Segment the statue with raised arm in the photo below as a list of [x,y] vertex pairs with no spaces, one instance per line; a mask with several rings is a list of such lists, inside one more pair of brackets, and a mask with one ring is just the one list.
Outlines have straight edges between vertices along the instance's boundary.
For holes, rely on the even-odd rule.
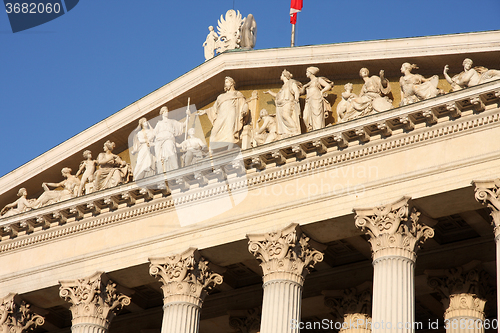
[[452,90],[455,91],[483,83],[491,81],[500,79],[500,70],[488,69],[481,66],[477,66],[472,69],[473,61],[467,57],[463,62],[464,71],[452,77],[450,77],[448,73],[449,69],[449,65],[445,65],[443,73],[445,78],[452,87]]
[[8,204],[0,211],[0,215],[4,217],[12,216],[21,213],[31,210],[34,206],[34,199],[28,200],[27,197],[27,190],[24,188],[20,188],[17,195],[19,198],[15,202]]
[[260,112],[260,118],[263,122],[262,126],[259,127],[254,136],[254,139],[257,145],[261,145],[276,141],[278,138],[277,131],[277,127],[275,115],[270,115],[266,109],[262,109]]
[[[95,166],[97,162],[92,159],[92,154],[90,150],[86,150],[82,153],[85,160],[81,162],[78,170],[75,176],[77,177],[83,172],[78,189],[77,196],[81,196],[83,193],[83,189],[87,182],[91,185],[94,181]],[[84,194],[88,194],[91,192],[87,192]]]
[[210,150],[219,149],[223,148],[229,150],[233,148],[240,140],[240,135],[243,125],[243,117],[247,115],[249,109],[248,104],[243,94],[235,89],[235,81],[230,77],[226,77],[224,85],[224,93],[218,96],[214,105],[206,110],[199,111],[199,115],[207,114],[209,119],[213,125],[210,137]]
[[364,82],[364,84],[358,97],[352,100],[352,107],[360,113],[360,116],[364,116],[388,110],[392,108],[392,101],[387,96],[391,91],[389,82],[384,76],[384,70],[380,71],[379,76],[369,76],[369,70],[366,68],[362,68],[359,73]]
[[[42,186],[45,192],[35,201],[34,207],[38,208],[52,204],[72,198],[77,196],[78,190],[80,183],[80,179],[73,175],[71,175],[71,168],[66,167],[61,170],[61,174],[66,179],[58,183],[42,183]],[[50,187],[54,188],[63,187],[63,190],[50,190]]]
[[205,61],[212,59],[214,57],[214,53],[216,49],[216,43],[219,37],[215,31],[213,26],[209,26],[209,33],[207,36],[205,41],[202,46],[204,47],[204,51]]
[[157,173],[165,172],[179,168],[176,143],[175,141],[175,137],[182,135],[187,122],[188,121],[189,109],[186,109],[186,119],[183,123],[168,117],[168,108],[164,105],[160,110],[160,114],[162,118],[156,125],[154,131],[155,142],[154,143],[157,167]]
[[332,111],[329,102],[325,99],[326,95],[326,92],[330,90],[333,86],[333,82],[324,77],[318,77],[316,76],[319,71],[318,67],[308,67],[306,71],[306,76],[311,80],[301,88],[301,92],[302,94],[306,93],[306,102],[303,113],[304,122],[308,131],[320,129],[325,127],[325,120],[328,116],[328,112]]
[[359,96],[352,92],[353,88],[353,83],[348,83],[344,85],[345,91],[341,94],[342,98],[338,105],[336,110],[338,118],[336,122],[340,123],[352,120],[360,117],[361,112],[357,111],[352,105],[352,101]]
[[94,175],[94,191],[97,191],[113,187],[128,182],[130,171],[130,166],[117,155],[113,154],[112,151],[115,147],[115,143],[108,140],[104,143],[103,150],[105,151],[99,154],[96,160],[99,168]]
[[181,143],[177,145],[181,150],[185,152],[182,158],[184,166],[188,166],[196,163],[201,160],[205,157],[205,153],[207,150],[206,144],[202,140],[195,136],[195,128],[190,128],[188,131],[188,138]]
[[281,79],[283,81],[283,85],[278,93],[275,93],[269,90],[265,92],[275,97],[277,133],[280,139],[302,134],[301,133],[300,122],[299,118],[300,116],[300,106],[299,102],[300,92],[302,87],[301,83],[293,79],[293,75],[287,70],[282,70]]
[[417,65],[406,62],[402,64],[401,73],[405,75],[400,77],[401,99],[400,106],[406,105],[434,97],[444,92],[437,88],[439,81],[438,75],[435,75],[427,79],[420,75],[411,73],[411,70],[418,69]]
[[154,131],[146,118],[140,118],[138,128],[134,131],[133,138],[133,144],[129,152],[136,157],[133,170],[134,178],[136,181],[155,174],[154,156],[152,152],[154,144]]

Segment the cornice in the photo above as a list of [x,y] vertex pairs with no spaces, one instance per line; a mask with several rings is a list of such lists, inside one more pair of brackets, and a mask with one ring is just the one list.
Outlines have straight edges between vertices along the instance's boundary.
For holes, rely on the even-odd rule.
[[[131,183],[62,202],[46,207],[6,218],[0,220],[0,233],[3,239],[0,243],[0,254],[29,246],[110,225],[134,220],[146,216],[163,213],[178,206],[195,204],[218,195],[229,187],[234,192],[247,188],[252,189],[303,176],[315,170],[324,170],[368,158],[378,157],[399,150],[409,149],[441,140],[445,140],[496,126],[500,121],[499,99],[500,84],[496,81],[360,119],[251,149],[242,152],[242,161],[237,161],[227,156],[221,156],[212,160],[210,164],[176,170],[165,175],[170,179],[179,180],[169,189],[148,190]],[[225,180],[236,174],[246,174],[241,179],[229,183]],[[164,175],[151,179],[152,183],[165,182]],[[205,181],[195,178],[196,173],[201,174]],[[365,142],[360,144],[360,131]],[[176,193],[175,197],[170,196],[172,190]],[[379,128],[382,122],[387,128]],[[474,105],[474,101],[479,101],[479,106]],[[336,140],[340,136],[344,141]],[[459,115],[455,110],[461,110]],[[454,105],[455,109],[448,107]]]

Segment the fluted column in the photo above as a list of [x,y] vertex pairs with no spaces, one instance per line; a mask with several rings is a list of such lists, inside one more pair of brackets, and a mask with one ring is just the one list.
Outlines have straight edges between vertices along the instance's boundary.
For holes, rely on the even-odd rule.
[[222,276],[214,272],[209,268],[209,264],[200,254],[196,248],[191,248],[182,253],[162,258],[150,258],[150,274],[159,278],[162,284],[162,288],[164,295],[164,312],[161,333],[195,333],[199,331],[200,311],[204,300],[208,291],[216,285],[222,283]]
[[444,316],[445,326],[447,333],[459,333],[463,332],[472,333],[483,333],[484,329],[483,322],[485,318],[484,310],[486,302],[486,295],[490,292],[486,283],[487,275],[485,271],[475,269],[467,270],[462,267],[446,270],[429,270],[425,272],[428,276],[428,284],[433,288],[440,293],[445,310]]
[[264,291],[262,308],[261,333],[276,333],[299,332],[299,324],[301,311],[302,289],[305,277],[308,273],[308,268],[312,268],[316,263],[323,260],[323,255],[320,251],[324,250],[325,246],[309,239],[301,230],[297,224],[292,224],[286,228],[280,231],[262,234],[247,235],[249,242],[249,250],[261,263],[260,265],[263,271],[263,287]]
[[0,332],[9,333],[24,333],[44,324],[44,318],[41,316],[33,312],[30,305],[26,303],[16,293],[11,293],[0,299]]
[[355,225],[367,234],[371,245],[374,270],[372,316],[372,331],[377,332],[414,332],[415,328],[414,285],[414,266],[416,259],[416,252],[421,244],[428,238],[433,237],[434,231],[429,227],[419,223],[419,213],[411,204],[409,197],[404,197],[396,202],[383,206],[365,209],[353,209],[356,214]]
[[491,212],[493,230],[495,238],[496,248],[496,256],[497,284],[496,282],[497,290],[497,319],[500,320],[500,179],[494,179],[496,180],[480,181],[474,181],[472,182],[475,187],[475,197],[477,201],[488,206]]
[[60,281],[60,296],[65,300],[71,303],[70,310],[72,314],[72,333],[106,333],[113,318],[124,306],[129,305],[131,301],[130,297],[120,292],[121,287],[118,286],[108,278],[106,274],[101,272],[97,272],[91,276],[85,278],[73,280]]
[[343,290],[329,290],[323,291],[325,305],[333,310],[333,315],[337,318],[339,325],[335,324],[335,328],[340,328],[338,332],[345,333],[371,333],[371,312],[372,288],[372,283],[365,283],[357,287]]

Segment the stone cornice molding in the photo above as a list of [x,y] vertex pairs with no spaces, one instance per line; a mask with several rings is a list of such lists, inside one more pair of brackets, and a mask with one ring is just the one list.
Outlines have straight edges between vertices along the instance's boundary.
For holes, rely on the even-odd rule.
[[9,333],[23,333],[32,330],[38,326],[43,325],[45,321],[43,317],[33,312],[30,305],[23,300],[15,293],[9,293],[8,295],[0,299],[0,332]]
[[427,239],[434,237],[434,232],[431,227],[424,225],[419,222],[419,213],[416,208],[412,206],[410,197],[404,197],[393,203],[371,208],[362,208],[354,209],[355,217],[355,225],[368,235],[371,246],[374,263],[379,259],[386,257],[404,257],[415,262],[416,259],[416,253],[421,244]]
[[306,275],[309,273],[309,269],[314,267],[317,263],[323,261],[323,252],[327,247],[312,240],[304,234],[298,224],[291,224],[282,230],[261,234],[255,234],[247,235],[249,245],[248,250],[260,261],[260,265],[263,271],[263,279],[264,285],[271,283],[276,280],[291,281],[302,286]]
[[201,308],[204,299],[209,291],[217,285],[222,284],[223,280],[222,275],[215,272],[209,267],[209,262],[204,259],[196,248],[189,248],[184,252],[161,258],[150,258],[150,274],[158,278],[162,285],[161,287],[164,294],[164,305],[166,306],[170,303],[184,302],[192,304]]
[[500,179],[496,179],[492,180],[486,180],[484,181],[476,180],[471,183],[475,186],[475,197],[477,201],[490,208],[491,212],[493,229],[496,241],[498,241],[500,237]]
[[[239,190],[240,188],[262,186],[312,172],[318,169],[335,167],[347,163],[351,163],[362,158],[370,158],[380,154],[387,154],[397,149],[406,149],[437,140],[444,140],[451,137],[488,128],[500,122],[500,113],[496,109],[479,113],[464,113],[460,119],[451,121],[446,118],[446,113],[439,113],[440,121],[434,124],[398,134],[393,134],[390,139],[378,139],[375,131],[369,144],[340,149],[335,141],[328,139],[337,127],[334,126],[243,152],[244,166],[249,169],[246,178],[229,184],[231,191]],[[226,187],[226,182],[214,182],[219,176],[211,170],[208,176],[212,181],[207,185],[195,187],[174,198],[162,198],[169,195],[167,190],[156,190],[154,198],[140,191],[135,182],[66,201],[47,207],[6,218],[0,220],[0,233],[4,239],[0,248],[0,252],[8,251],[24,246],[117,222],[132,219],[145,213],[149,214],[167,209],[172,209],[176,206],[192,204],[199,200],[208,200],[219,193],[219,188]],[[495,82],[463,90],[457,93],[469,92],[457,97],[470,96],[471,91],[476,94],[479,87],[488,103],[495,103],[499,100],[490,98],[496,90],[500,90],[500,83]],[[369,127],[372,122],[378,122],[380,117],[397,119],[402,108],[356,120],[353,124],[340,124],[347,134],[358,120]],[[319,136],[325,135],[322,142],[329,142],[327,153],[317,155],[308,140],[314,141],[314,135]],[[289,147],[298,142],[308,149],[312,149],[304,160],[296,161]],[[254,172],[248,162],[256,153],[268,162],[264,172]],[[272,152],[281,151],[288,165],[278,166],[268,159],[274,158]],[[103,199],[113,196],[119,203],[118,209],[111,211]],[[412,110],[415,119],[425,123],[424,117],[418,116],[420,102],[407,106],[417,108]],[[192,168],[175,170],[175,175],[188,175],[196,171]],[[89,205],[102,207],[99,213],[91,213]],[[162,175],[150,181],[158,183],[166,180]],[[450,97],[446,95],[430,100],[436,105],[440,105],[440,97]],[[233,173],[238,171],[232,167],[225,168],[225,173]],[[216,162],[228,165],[228,160],[220,157]],[[57,231],[47,233],[46,230],[57,226]],[[19,234],[24,236],[22,241],[15,241]],[[133,209],[138,203],[143,203],[140,207]]]
[[81,325],[91,325],[103,328],[108,329],[111,321],[120,310],[131,303],[131,298],[120,291],[122,288],[117,286],[114,282],[109,279],[105,273],[97,272],[91,276],[80,279],[60,281],[60,296],[66,301],[71,302],[72,322],[72,326]]

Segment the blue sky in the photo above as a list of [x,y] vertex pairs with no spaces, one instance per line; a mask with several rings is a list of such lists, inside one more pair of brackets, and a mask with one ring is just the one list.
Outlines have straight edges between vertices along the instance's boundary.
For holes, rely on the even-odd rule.
[[[202,44],[207,34],[209,25],[217,26],[218,17],[233,7],[246,16],[251,12],[257,21],[258,29],[256,49],[290,46],[289,0],[215,0],[211,1],[135,0],[80,0],[79,4],[70,12],[46,24],[18,33],[12,34],[6,12],[0,10],[0,112],[2,117],[0,177],[192,69],[204,61]],[[500,30],[500,0],[424,0],[418,1],[396,0],[369,0],[347,1],[325,0],[304,0],[304,9],[298,16],[296,46],[307,45],[493,30]]]

